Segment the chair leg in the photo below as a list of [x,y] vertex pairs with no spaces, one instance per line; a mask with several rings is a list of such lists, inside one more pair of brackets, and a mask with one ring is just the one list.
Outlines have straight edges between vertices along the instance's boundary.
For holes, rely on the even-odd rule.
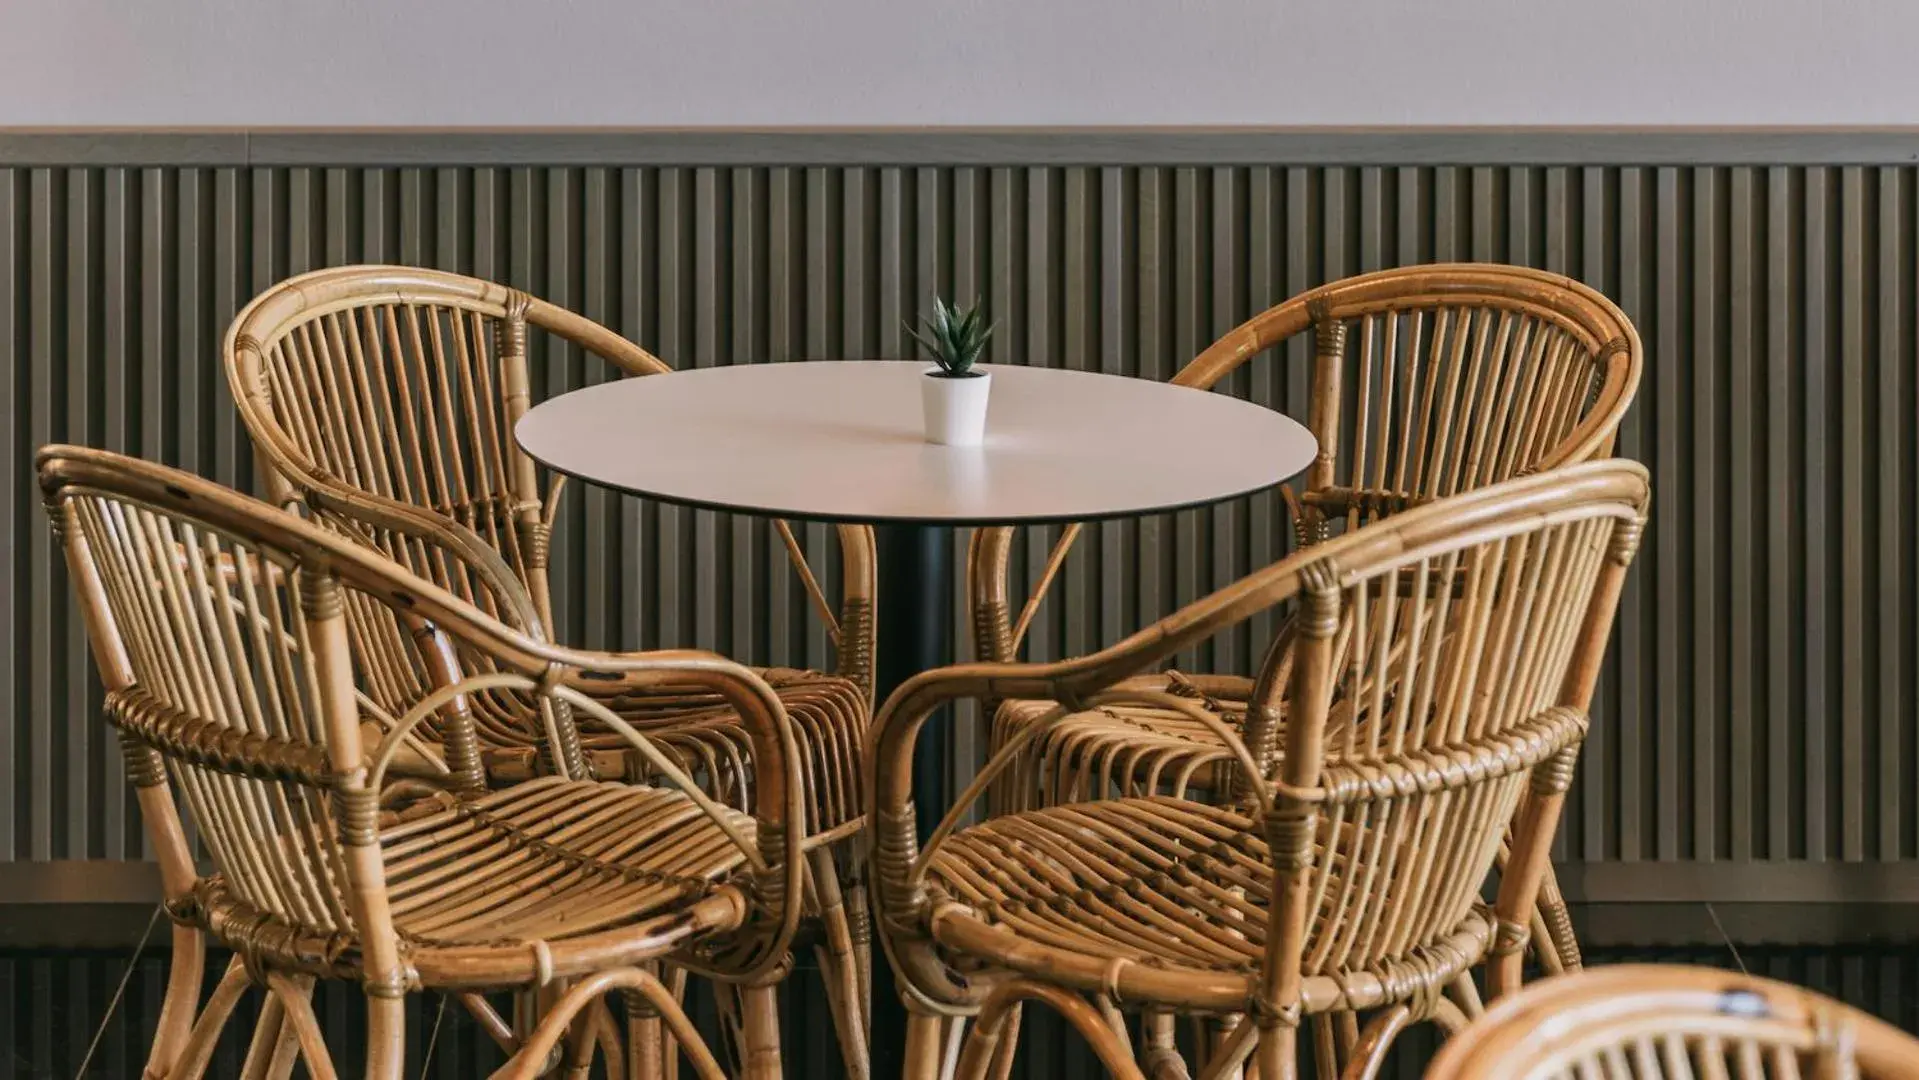
[[1571,922],[1568,907],[1556,880],[1556,872],[1549,862],[1545,868],[1536,902],[1536,922],[1534,941],[1543,966],[1553,974],[1576,972],[1583,968],[1583,958]]
[[[1254,1044],[1252,1026],[1243,1016],[1231,1015],[1218,1018],[1194,1017],[1197,1028],[1196,1040],[1199,1047],[1200,1075],[1208,1080],[1244,1080],[1244,1063]],[[1235,1045],[1245,1050],[1236,1063],[1220,1056]]]
[[[282,1004],[285,1014],[285,1025],[293,1031],[309,1076],[314,1080],[337,1080],[337,1074],[311,1004],[313,980],[310,976],[288,976],[275,974],[268,976],[269,990]],[[384,1080],[400,1080],[404,1051],[403,999],[370,996],[369,1001],[368,1070],[366,1075]],[[390,1015],[389,1047],[375,1046],[383,1014]],[[376,1067],[375,1056],[384,1052],[391,1053]],[[390,1067],[390,1072],[381,1072],[376,1069]]]
[[1022,1008],[1016,1005],[1006,1011],[999,1042],[988,1071],[989,1080],[1009,1080],[1015,1059],[1022,1020]]
[[[363,1075],[369,1080],[401,1080],[404,1068],[405,1026],[404,997],[369,994],[367,998],[368,1026],[366,1068]],[[302,1039],[303,1055],[316,1080],[322,1080],[315,1070],[314,1057],[303,1034]],[[289,1002],[289,1016],[296,1011]],[[317,1037],[318,1028],[316,1023],[312,1029]],[[322,1043],[318,1049],[322,1055],[325,1051]],[[308,1019],[312,1016],[309,1005],[307,1009]]]
[[935,1014],[915,1011],[909,1004],[902,1074],[902,1080],[942,1080],[943,1056],[942,1018]]
[[700,1080],[724,1080],[724,1073],[671,992],[652,974],[634,966],[602,972],[578,981],[554,1003],[536,1029],[527,1037],[521,1051],[494,1075],[494,1080],[532,1080],[542,1073],[550,1051],[558,1045],[576,1017],[603,995],[614,990],[637,989],[661,1016],[668,1029],[684,1049]]
[[[661,1080],[679,1080],[680,1052],[672,1029],[669,1025],[663,1032],[661,1040],[662,1052]],[[670,967],[665,970],[663,981],[672,999],[680,1008],[684,1008],[688,974],[684,968]]]
[[870,1042],[872,1013],[872,962],[871,921],[866,879],[865,855],[856,842],[849,842],[842,853],[846,867],[843,879],[842,893],[857,980],[863,1044]]
[[588,1080],[594,1052],[598,1042],[600,1016],[605,1007],[603,998],[595,998],[574,1020],[565,1034],[562,1044],[562,1067],[560,1075],[567,1080]]
[[1259,1080],[1298,1080],[1298,1029],[1296,1025],[1274,1019],[1258,1024],[1258,1042],[1253,1054],[1253,1061]]
[[1169,1010],[1155,1010],[1147,1014],[1142,1025],[1144,1034],[1145,1052],[1141,1065],[1149,1080],[1190,1080],[1190,1070],[1177,1048],[1176,1035],[1176,1017]]
[[[1007,1028],[1007,1014],[1017,1009],[1022,1001],[1040,1001],[1050,1006],[1086,1040],[1105,1069],[1118,1080],[1145,1080],[1122,1032],[1116,1032],[1108,1017],[1081,997],[1053,985],[1025,979],[1012,979],[1000,985],[987,996],[968,1036],[954,1080],[983,1080]],[[909,1065],[912,1060],[909,1041]]]
[[1448,1037],[1455,1035],[1470,1025],[1471,1021],[1467,1014],[1458,1004],[1448,999],[1441,999],[1436,1002],[1432,1020],[1442,1031]]
[[1470,971],[1461,974],[1447,986],[1447,996],[1468,1021],[1477,1019],[1484,1014],[1484,1006],[1477,986]]
[[622,995],[626,1012],[626,1073],[630,1080],[660,1080],[664,1069],[666,1048],[663,1036],[664,1027],[660,1017],[643,996],[634,991],[624,991]]
[[294,1030],[285,1024],[285,1008],[276,996],[269,994],[263,1004],[240,1074],[242,1080],[265,1080],[278,1057],[283,1046],[293,1046]]
[[[1557,882],[1556,871],[1548,860],[1543,867],[1529,922],[1531,929],[1528,950],[1548,976],[1582,970],[1583,958],[1575,936],[1566,902]],[[1512,831],[1502,843],[1498,857],[1498,866],[1503,875],[1511,855]],[[1517,831],[1520,815],[1516,814],[1512,830]]]
[[970,1026],[969,1018],[962,1016],[949,1016],[943,1020],[941,1030],[942,1049],[940,1069],[940,1076],[951,1079],[955,1074],[963,1045]]
[[175,923],[172,928],[173,948],[169,968],[167,987],[145,1071],[147,1076],[167,1076],[175,1069],[194,1023],[204,976],[205,950],[203,933],[196,928]]
[[266,1073],[266,1080],[290,1080],[300,1059],[300,1048],[298,1040],[298,1033],[291,1024],[283,1024],[283,1031],[280,1043]]
[[1242,1019],[1236,1026],[1220,1029],[1222,1037],[1215,1043],[1207,1060],[1200,1072],[1201,1080],[1237,1080],[1246,1074],[1246,1063],[1256,1048],[1258,1030],[1255,1025]]
[[864,1008],[847,911],[833,854],[822,848],[809,853],[809,867],[826,940],[816,951],[823,981],[826,985],[829,1005],[847,1074],[851,1080],[866,1080],[869,1072]]
[[1412,1012],[1408,1006],[1401,1004],[1387,1009],[1368,1023],[1362,1031],[1360,1040],[1342,1075],[1342,1080],[1375,1080],[1383,1066],[1387,1054],[1398,1035],[1412,1022]]
[[782,1075],[777,984],[740,988],[741,1020],[744,1048],[742,1080],[780,1080]]
[[747,1057],[744,1032],[743,1007],[740,1000],[740,989],[735,985],[716,983],[712,985],[720,1032],[732,1071],[743,1076]]
[[193,1020],[173,1068],[153,1075],[163,1075],[169,1080],[198,1080],[207,1068],[220,1035],[236,1004],[250,984],[250,979],[240,959],[235,956],[205,1006]]
[[594,1038],[600,1055],[604,1063],[605,1080],[626,1080],[627,1073],[619,1025],[605,999],[601,998],[594,1007]]
[[1345,1058],[1336,1042],[1333,1013],[1313,1015],[1310,1020],[1313,1035],[1315,1075],[1320,1080],[1336,1080],[1339,1074],[1341,1061]]
[[[278,992],[270,992],[263,1015],[269,1010],[277,1014],[279,1031],[270,1058],[261,1074],[262,1080],[289,1080],[302,1052],[302,1022],[300,1017],[289,1015],[286,999]],[[313,983],[311,979],[294,980],[291,990],[301,1002],[310,1004]],[[324,1067],[331,1068],[330,1059]]]
[[520,1044],[512,1026],[481,993],[470,991],[462,991],[454,994],[458,1001],[488,1035],[509,1057],[518,1050]]

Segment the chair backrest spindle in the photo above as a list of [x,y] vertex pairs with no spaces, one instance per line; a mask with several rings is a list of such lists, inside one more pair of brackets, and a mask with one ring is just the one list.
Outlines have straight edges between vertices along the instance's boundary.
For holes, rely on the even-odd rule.
[[[1313,331],[1306,422],[1320,448],[1301,480],[1292,531],[1300,544],[1323,542],[1340,526],[1350,529],[1422,503],[1521,475],[1611,454],[1617,426],[1636,389],[1643,360],[1638,338],[1622,311],[1595,291],[1566,277],[1495,264],[1438,264],[1381,271],[1330,283],[1270,308],[1221,337],[1173,377],[1176,384],[1210,390],[1235,370],[1297,335]],[[1013,659],[1036,606],[1056,574],[1045,575],[1016,622],[1008,583],[1015,529],[979,529],[968,556],[976,652],[989,659]],[[1063,532],[1047,565],[1057,565],[1078,533]]]
[[[530,355],[530,335],[536,330],[598,357],[624,376],[658,375],[671,370],[659,359],[604,327],[515,289],[459,275],[401,266],[351,266],[318,271],[282,282],[254,299],[237,317],[226,341],[227,372],[274,502],[299,499],[324,519],[374,544],[412,570],[528,632],[549,636],[556,632],[550,568],[553,529],[564,478],[547,478],[514,439],[514,426],[536,402]],[[841,595],[837,612],[824,607],[811,569],[795,543],[787,546],[794,569],[838,645],[839,670],[871,694],[872,601],[876,585],[871,528],[840,525]],[[456,555],[471,559],[479,546],[495,553],[475,566],[449,566],[445,549],[432,558],[389,535],[367,536],[366,518],[407,514],[411,509],[457,524]]]

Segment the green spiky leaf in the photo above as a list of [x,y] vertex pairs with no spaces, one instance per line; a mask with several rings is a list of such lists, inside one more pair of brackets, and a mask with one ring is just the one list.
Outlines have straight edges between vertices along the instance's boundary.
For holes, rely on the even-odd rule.
[[941,373],[949,377],[967,376],[983,354],[987,342],[997,325],[984,325],[983,313],[979,305],[964,310],[935,296],[931,314],[922,320],[923,331],[903,321],[902,325],[909,336],[941,369]]

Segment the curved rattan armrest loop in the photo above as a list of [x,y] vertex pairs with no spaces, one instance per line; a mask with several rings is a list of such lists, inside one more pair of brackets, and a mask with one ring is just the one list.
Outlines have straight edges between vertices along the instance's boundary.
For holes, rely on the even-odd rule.
[[[548,693],[586,712],[628,741],[656,771],[674,784],[740,850],[751,871],[764,883],[778,873],[778,880],[760,892],[769,894],[776,928],[761,949],[761,958],[742,977],[756,976],[780,962],[797,930],[802,892],[804,824],[797,746],[788,718],[779,713],[779,762],[755,761],[759,776],[771,770],[782,775],[786,783],[756,785],[756,792],[778,787],[784,795],[781,806],[755,806],[762,826],[772,825],[779,830],[777,864],[769,863],[763,848],[769,845],[751,840],[681,767],[638,730],[599,703],[555,678],[536,678],[513,672],[498,672],[470,677],[437,689],[419,700],[382,738],[369,757],[368,788],[380,791],[393,758],[412,731],[457,697],[497,688]],[[708,678],[709,670],[692,671],[693,681],[715,684],[724,680]],[[660,666],[649,662],[648,670],[660,670]],[[608,657],[617,665],[623,658]]]
[[626,376],[643,376],[669,373],[674,369],[644,348],[593,320],[539,298],[521,294],[526,299],[526,322],[582,347],[618,369]]
[[[311,509],[436,545],[450,552],[479,577],[513,627],[544,641],[549,636],[522,581],[495,549],[471,529],[450,517],[424,510],[412,504],[375,495],[320,476],[305,486],[299,497]],[[361,543],[374,546],[367,537],[356,537]]]
[[515,673],[497,672],[464,678],[456,683],[437,688],[418,701],[390,727],[383,732],[381,739],[368,756],[367,788],[377,791],[383,788],[387,771],[399,749],[418,725],[437,714],[442,707],[462,696],[490,689],[528,689],[534,686],[533,680]]
[[[759,944],[757,959],[733,977],[747,981],[772,972],[787,956],[802,913],[805,824],[797,744],[789,720],[781,713],[780,738],[781,761],[774,763],[756,760],[755,810],[760,834],[757,844],[747,839],[725,816],[724,810],[709,798],[689,776],[639,732],[613,712],[576,690],[560,685],[555,693],[578,709],[582,709],[627,740],[663,775],[670,779],[716,823],[728,838],[743,852],[760,886],[758,894],[773,916],[773,932]],[[764,804],[767,773],[774,771],[784,774],[783,801],[778,819],[768,815]],[[777,848],[771,861],[765,851],[776,844]],[[776,832],[766,835],[770,825]]]
[[[770,869],[760,849],[726,817],[723,808],[704,793],[696,782],[675,762],[640,732],[603,705],[569,687],[556,684],[552,690],[571,704],[588,712],[626,739],[658,773],[668,779],[706,812],[741,851],[755,872],[763,873]],[[792,838],[795,850],[802,836],[796,832]],[[798,789],[797,776],[788,770],[790,778]]]
[[[759,896],[777,919],[771,935],[757,943],[756,953],[743,971],[721,973],[738,980],[750,980],[770,973],[784,960],[798,926],[803,894],[805,820],[798,743],[790,716],[773,688],[753,670],[716,654],[695,650],[618,654],[597,654],[550,647],[550,658],[596,677],[613,674],[623,683],[643,687],[691,681],[723,696],[734,709],[753,743],[755,758],[754,813],[758,830],[758,850],[748,861],[758,870]],[[631,740],[644,737],[600,704],[570,686],[560,686],[557,694]],[[705,806],[713,806],[680,769],[662,770],[676,778],[687,794]]]
[[568,477],[560,473],[552,473],[540,512],[541,523],[548,529],[552,528],[557,517],[562,495],[565,490]]

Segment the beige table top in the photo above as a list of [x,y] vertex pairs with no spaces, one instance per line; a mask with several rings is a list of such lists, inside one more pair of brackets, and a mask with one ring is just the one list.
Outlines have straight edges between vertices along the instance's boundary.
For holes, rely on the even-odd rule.
[[1316,440],[1299,422],[1257,405],[1221,394],[1110,374],[994,365],[985,444],[971,449],[923,442],[919,362],[810,361],[717,367],[620,380],[577,390],[537,405],[517,424],[516,438],[527,453],[550,468],[593,483],[665,501],[762,515],[832,521],[982,525],[1127,516],[1210,503],[1276,485],[1306,468],[1316,451]]

